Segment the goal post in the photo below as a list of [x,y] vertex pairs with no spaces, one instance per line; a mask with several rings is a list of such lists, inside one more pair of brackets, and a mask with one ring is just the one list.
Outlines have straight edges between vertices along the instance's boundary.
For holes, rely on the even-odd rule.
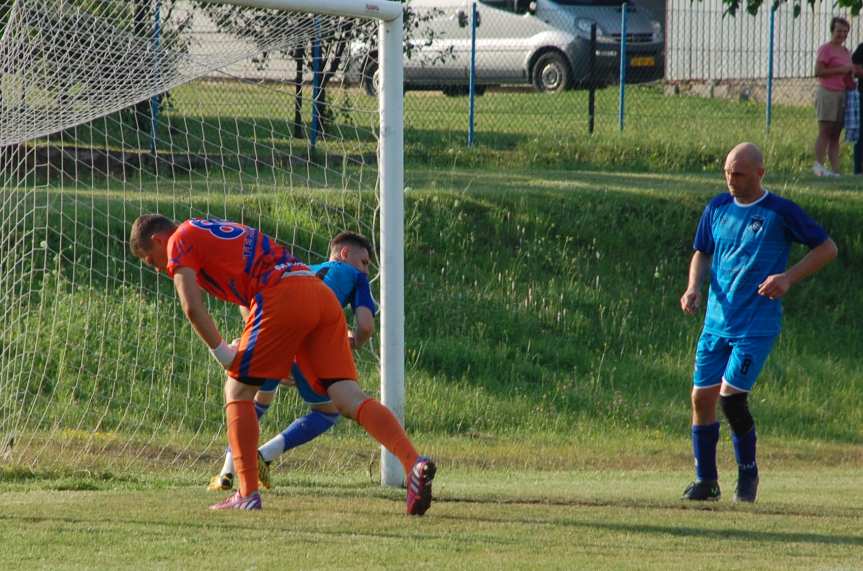
[[[381,298],[385,310],[382,314],[381,351],[381,394],[383,403],[404,423],[405,388],[404,291],[404,191],[403,60],[402,56],[403,32],[403,17],[401,10],[395,19],[382,22],[379,29],[380,58],[382,71],[380,112],[381,116],[380,150],[381,236]],[[403,472],[399,461],[382,447],[381,476],[383,484],[394,486],[402,485]]]
[[[31,464],[57,461],[53,449],[65,438],[80,440],[81,447],[65,447],[74,464],[101,454],[109,467],[167,458],[168,466],[193,465],[218,453],[225,437],[211,429],[221,412],[212,406],[221,393],[205,381],[217,372],[179,317],[166,284],[127,256],[128,220],[153,208],[177,219],[200,215],[241,216],[247,224],[267,223],[277,239],[288,241],[302,259],[324,256],[325,237],[345,228],[363,231],[377,245],[381,311],[379,357],[381,401],[404,423],[404,246],[403,3],[384,0],[29,0],[12,6],[9,22],[0,21],[0,222],[12,229],[0,241],[0,302],[15,309],[0,327],[0,458],[18,457]],[[297,143],[298,126],[281,99],[265,112],[255,102],[295,96],[279,79],[260,75],[263,60],[277,52],[291,53],[291,33],[301,53],[321,32],[317,17],[327,21],[324,33],[340,35],[343,17],[377,22],[377,52],[380,80],[376,116],[346,101],[355,95],[331,96],[327,137],[315,148],[313,136]],[[218,46],[209,53],[195,51],[222,31],[187,35],[200,23],[198,11],[222,5],[282,11],[286,29],[271,35],[252,25],[236,46]],[[404,477],[400,463],[382,448],[380,477],[383,485],[400,486]],[[195,438],[186,445],[168,445],[153,432],[159,426]],[[161,12],[157,39],[129,16]],[[240,90],[247,99],[231,107],[233,118],[199,102],[206,96],[224,106]],[[141,117],[142,102],[171,93],[158,116]],[[218,322],[236,324],[236,317],[218,304],[210,306]],[[168,363],[154,349],[167,341]],[[294,209],[321,223],[300,221]],[[230,71],[243,62],[246,77]],[[302,61],[297,59],[297,78],[303,74]],[[375,160],[365,158],[373,142]],[[362,198],[374,190],[376,203]]]

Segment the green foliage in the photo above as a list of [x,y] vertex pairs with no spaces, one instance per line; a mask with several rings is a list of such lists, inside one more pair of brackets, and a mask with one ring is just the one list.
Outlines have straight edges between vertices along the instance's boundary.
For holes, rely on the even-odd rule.
[[[740,7],[744,7],[747,13],[751,15],[756,15],[765,3],[764,0],[723,0],[728,14],[735,16]],[[858,16],[863,5],[863,0],[835,0],[836,7],[837,6],[849,9],[854,16]],[[791,0],[793,4],[794,16],[799,16],[803,6],[803,0]],[[773,0],[768,3],[775,9],[780,5],[789,1],[789,0]],[[817,0],[805,0],[810,8],[814,8]]]
[[[412,192],[408,240],[409,291],[408,350],[419,371],[466,394],[470,410],[450,415],[456,407],[429,397],[410,401],[412,421],[430,430],[501,432],[524,430],[566,430],[602,418],[601,424],[626,429],[651,428],[674,431],[687,423],[692,351],[700,323],[681,314],[677,302],[684,286],[692,236],[699,214],[712,193],[724,191],[721,178],[661,177],[577,173],[560,179],[508,178],[460,173],[466,177],[429,175],[431,185],[469,185],[470,192]],[[788,320],[785,334],[759,385],[759,418],[772,429],[851,441],[860,437],[859,430],[821,414],[851,397],[861,375],[852,355],[825,341],[828,330],[860,348],[848,311],[824,311],[850,290],[860,232],[847,212],[860,212],[855,199],[829,206],[813,194],[786,191],[821,219],[842,244],[843,260],[798,289],[787,302]],[[810,390],[823,384],[830,395],[825,409],[805,404]],[[849,304],[863,303],[861,295],[852,294]]]

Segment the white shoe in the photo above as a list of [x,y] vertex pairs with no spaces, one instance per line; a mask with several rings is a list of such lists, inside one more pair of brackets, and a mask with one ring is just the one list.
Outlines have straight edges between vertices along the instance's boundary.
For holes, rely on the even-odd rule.
[[830,171],[824,168],[819,162],[815,162],[812,168],[813,173],[818,177],[829,176]]

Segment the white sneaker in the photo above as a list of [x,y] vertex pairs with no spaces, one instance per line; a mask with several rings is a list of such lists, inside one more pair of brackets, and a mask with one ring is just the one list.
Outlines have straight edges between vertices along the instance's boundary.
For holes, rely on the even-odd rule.
[[829,176],[830,171],[824,168],[819,162],[815,162],[812,168],[813,173],[818,177]]

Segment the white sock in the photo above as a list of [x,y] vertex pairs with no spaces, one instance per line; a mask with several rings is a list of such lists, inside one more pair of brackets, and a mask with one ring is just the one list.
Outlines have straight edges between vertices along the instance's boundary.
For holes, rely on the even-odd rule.
[[284,439],[282,435],[278,434],[269,441],[260,447],[259,451],[265,461],[269,462],[280,455],[284,450]]
[[230,474],[234,475],[234,467],[232,453],[229,447],[226,452],[224,464],[220,473],[220,475]]

